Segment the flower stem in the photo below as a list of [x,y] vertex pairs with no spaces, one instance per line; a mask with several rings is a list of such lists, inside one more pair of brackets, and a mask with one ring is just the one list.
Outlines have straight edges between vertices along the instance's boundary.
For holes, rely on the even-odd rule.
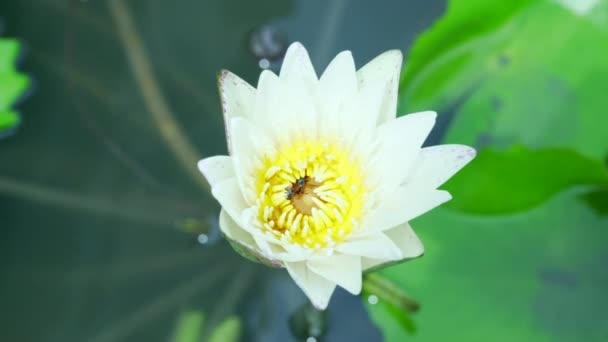
[[180,161],[196,183],[205,190],[209,191],[209,186],[200,174],[197,168],[197,162],[200,158],[200,154],[188,140],[180,128],[161,91],[153,71],[143,43],[137,31],[132,18],[127,7],[122,0],[110,0],[108,4],[123,46],[132,69],[146,106],[163,138],[175,154],[176,158]]
[[302,304],[291,316],[289,320],[290,329],[294,337],[301,339],[304,341],[311,337],[315,338],[316,341],[320,341],[322,336],[327,332],[327,312],[323,310],[319,310],[314,307],[310,301],[306,301],[306,303]]
[[410,297],[401,289],[392,282],[379,274],[365,274],[363,281],[363,291],[367,293],[375,295],[384,300],[401,309],[411,313],[419,311],[420,305],[417,301]]

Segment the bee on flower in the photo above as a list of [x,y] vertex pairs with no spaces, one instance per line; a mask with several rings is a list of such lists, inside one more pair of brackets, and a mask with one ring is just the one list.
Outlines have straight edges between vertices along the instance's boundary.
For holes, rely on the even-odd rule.
[[210,157],[199,161],[199,168],[212,187],[212,195],[221,203],[220,227],[224,235],[238,252],[259,262],[284,268],[317,308],[325,310],[336,285],[355,295],[361,292],[363,272],[386,263],[417,258],[425,249],[407,222],[451,199],[450,193],[436,189],[475,157],[475,150],[462,144],[421,147],[435,123],[436,113],[429,111],[396,117],[397,91],[403,54],[396,50],[385,52],[357,71],[351,53],[346,50],[337,55],[319,78],[315,72],[305,48],[298,42],[288,48],[279,76],[268,70],[262,71],[256,89],[229,71],[221,71],[219,83],[230,155]]

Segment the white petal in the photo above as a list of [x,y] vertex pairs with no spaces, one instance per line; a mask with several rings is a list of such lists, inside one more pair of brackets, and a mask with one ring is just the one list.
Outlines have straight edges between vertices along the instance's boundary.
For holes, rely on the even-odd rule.
[[349,101],[348,105],[344,107],[338,132],[348,146],[354,149],[358,155],[362,149],[364,149],[372,143],[372,138],[376,132],[376,122],[381,109],[386,84],[378,82],[368,82],[359,89],[354,98]]
[[241,117],[232,119],[230,129],[233,134],[233,153],[232,157],[236,174],[238,179],[241,190],[247,203],[254,204],[255,196],[254,172],[256,172],[256,167],[264,155],[273,153],[273,148],[272,141],[260,130],[249,121]]
[[418,159],[421,147],[435,123],[436,113],[431,111],[423,112],[406,115],[390,121],[378,127],[378,142],[377,153],[371,169],[373,176],[379,184],[391,188],[401,183],[406,178],[408,173],[413,167]]
[[350,256],[338,254],[335,254],[331,256],[313,259],[308,261],[308,266],[312,271],[325,278],[335,283],[353,294],[357,295],[361,292],[362,281],[361,258],[357,256]]
[[398,247],[401,251],[403,259],[415,258],[421,256],[424,252],[424,247],[421,241],[412,229],[408,222],[388,230],[384,232]]
[[237,241],[243,245],[251,249],[257,250],[255,242],[251,234],[246,231],[233,220],[227,212],[226,210],[221,210],[219,220],[219,225],[222,232],[229,238]]
[[301,139],[309,139],[316,140],[318,131],[317,126],[317,110],[315,107],[314,97],[311,89],[301,82],[285,82],[281,80],[282,85],[284,86],[278,94],[280,100],[274,113],[274,116],[270,119],[269,126],[273,131],[273,135],[276,143],[292,143]]
[[282,89],[281,83],[279,77],[269,70],[263,70],[259,77],[255,101],[254,115],[254,122],[262,124],[268,124],[272,122],[272,117],[280,114],[280,108],[278,108],[280,103],[280,92]]
[[212,194],[221,205],[222,207],[239,226],[243,226],[241,217],[244,210],[246,209],[247,205],[242,195],[237,179],[235,177],[226,179],[215,184],[212,188]]
[[401,253],[398,247],[383,233],[376,233],[374,234],[370,234],[363,236],[357,236],[353,234],[349,239],[339,244],[335,247],[336,251],[349,255],[353,255],[385,260],[396,260],[401,258]]
[[403,57],[401,51],[397,50],[390,50],[378,56],[361,68],[357,73],[360,85],[370,82],[379,81],[386,82],[386,91],[382,107],[381,114],[379,115],[377,123],[381,124],[395,118],[396,114],[397,106],[398,86],[400,78],[400,74]]
[[292,81],[303,82],[311,86],[312,86],[316,83],[318,79],[307,52],[304,46],[298,42],[294,42],[287,49],[281,69],[280,74],[280,78],[287,81]]
[[438,145],[436,146],[426,147],[421,150],[420,156],[415,169],[410,177],[408,177],[408,182],[424,184],[430,188],[436,188],[444,183],[473,159],[476,155],[476,151],[471,147],[463,145]]
[[255,259],[255,261],[276,267],[284,267],[284,263],[270,256],[264,252],[254,237],[235,222],[225,210],[222,210],[220,214],[219,225],[222,232],[230,241],[231,245],[235,248],[234,244],[238,244],[238,248],[237,252],[242,253],[246,253],[246,257]]
[[298,245],[294,245],[286,244],[282,241],[271,234],[266,233],[252,223],[257,220],[257,211],[255,207],[250,207],[243,210],[238,221],[241,228],[250,234],[255,242],[256,248],[261,251],[267,258],[279,261],[292,262],[301,261],[310,259],[313,251],[302,247]]
[[[408,259],[416,258],[420,256],[424,253],[424,248],[422,243],[411,228],[410,224],[406,223],[391,229],[384,232],[400,250],[402,255],[399,260],[405,261]],[[387,262],[388,261],[380,259],[362,258],[362,267],[364,271],[374,267]]]
[[287,270],[297,285],[301,288],[317,309],[323,310],[327,308],[330,299],[336,285],[332,282],[320,276],[312,271],[307,267],[306,262],[290,262],[285,263]]
[[367,215],[363,220],[361,229],[354,234],[361,235],[374,234],[379,231],[383,231],[404,223],[409,221],[446,202],[450,200],[451,196],[447,191],[437,190],[418,189],[413,186],[401,186],[391,194],[387,194],[379,206]]
[[229,151],[231,151],[230,135],[228,130],[230,121],[232,118],[240,116],[247,117],[253,110],[255,103],[255,88],[234,74],[226,70],[222,70],[220,73],[218,82],[219,84],[220,94],[226,130],[226,135],[228,142]]
[[198,162],[198,167],[201,172],[205,177],[211,186],[223,180],[228,178],[235,177],[235,173],[231,157],[227,156],[223,156],[214,156],[203,159]]
[[322,113],[323,118],[320,122],[320,128],[326,136],[331,132],[336,130],[344,118],[344,107],[355,98],[355,95],[358,90],[358,83],[355,64],[350,51],[343,51],[336,56],[330,63],[321,77],[319,82],[318,95],[320,100],[319,109]]

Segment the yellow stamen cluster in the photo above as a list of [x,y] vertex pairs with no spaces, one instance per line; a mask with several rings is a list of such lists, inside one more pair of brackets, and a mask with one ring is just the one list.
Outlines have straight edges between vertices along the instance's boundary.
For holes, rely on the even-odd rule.
[[259,228],[283,241],[315,249],[331,246],[347,237],[357,224],[361,214],[363,191],[362,177],[358,163],[345,151],[335,144],[324,144],[311,141],[284,146],[273,155],[265,157],[259,170],[256,185]]

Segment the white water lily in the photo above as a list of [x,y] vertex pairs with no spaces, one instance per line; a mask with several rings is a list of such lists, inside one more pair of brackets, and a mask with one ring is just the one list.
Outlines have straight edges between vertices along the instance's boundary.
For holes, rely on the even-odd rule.
[[256,89],[230,72],[222,71],[219,81],[230,156],[215,156],[199,161],[199,168],[211,185],[213,196],[221,203],[220,229],[238,251],[267,264],[286,268],[292,278],[317,308],[325,309],[337,284],[353,294],[359,294],[362,286],[362,272],[385,263],[414,258],[422,255],[424,248],[408,223],[412,219],[449,200],[450,193],[436,189],[475,156],[475,149],[461,145],[443,145],[421,148],[435,122],[436,112],[421,112],[396,118],[397,91],[402,59],[401,51],[393,50],[382,54],[357,71],[350,51],[344,51],[334,58],[320,78],[316,75],[306,50],[300,43],[294,43],[288,48],[279,76],[267,70],[262,71]]

